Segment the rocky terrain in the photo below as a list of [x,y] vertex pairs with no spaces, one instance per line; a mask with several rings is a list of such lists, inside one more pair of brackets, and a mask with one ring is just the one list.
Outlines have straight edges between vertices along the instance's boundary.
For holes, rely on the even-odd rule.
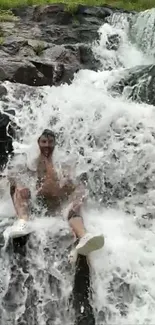
[[[40,87],[47,85],[52,86],[58,86],[64,83],[70,84],[74,77],[75,73],[81,69],[88,69],[96,71],[101,67],[99,59],[95,57],[92,48],[92,41],[99,39],[98,30],[100,26],[104,24],[111,15],[119,10],[108,7],[91,7],[79,6],[74,13],[66,11],[64,5],[48,5],[43,7],[39,6],[16,9],[13,10],[14,18],[11,22],[0,22],[0,79],[1,83],[0,88],[0,97],[2,110],[0,113],[0,154],[1,170],[5,166],[8,156],[12,151],[12,140],[11,136],[17,136],[17,126],[13,124],[7,128],[11,119],[8,114],[15,115],[15,109],[11,111],[8,108],[9,95],[7,89],[12,89],[12,97],[20,99],[21,103],[27,93],[30,101],[32,96],[41,97]],[[153,65],[149,66],[141,66],[126,70],[124,76],[115,84],[109,89],[112,96],[119,96],[128,87],[128,97],[134,98],[135,101],[141,101],[151,104],[155,103],[154,89],[155,85],[155,74]],[[85,257],[78,260],[75,270],[75,274],[73,288],[72,303],[75,313],[76,325],[94,325],[95,321],[94,312],[91,305],[89,268]],[[11,311],[17,306],[12,304],[13,298],[13,284],[16,289],[19,281],[18,277],[17,266],[23,268],[22,272],[29,273],[30,266],[25,264],[24,258],[25,250],[25,241],[14,243],[15,252],[19,254],[11,266],[12,282],[4,299],[4,303],[6,310]],[[37,307],[40,302],[33,286],[34,276],[29,276],[24,286],[28,289],[25,312],[18,321],[18,325],[38,325],[36,314]],[[124,198],[130,190],[126,183],[121,183],[115,188],[107,178],[104,190],[101,194],[104,201],[103,203],[108,206],[111,198],[120,199]],[[51,295],[53,291],[58,291],[59,299],[61,296],[61,292],[59,292],[59,281],[52,275],[45,270],[41,274],[41,270],[36,270],[36,275],[42,282],[45,277],[48,277],[45,285],[49,283]],[[46,304],[45,308],[45,312],[47,316],[47,325],[53,325],[56,309],[61,308],[63,321],[63,315],[64,301],[60,299],[60,304],[50,305],[51,302]],[[112,36],[110,35],[106,45],[109,50],[116,51],[119,49],[119,35],[115,34]],[[118,295],[121,302],[119,308],[123,316],[126,312],[123,293],[129,290],[128,285],[124,282]],[[56,247],[53,248],[49,239],[48,248],[45,246],[45,258],[51,262],[51,250],[54,257]],[[61,269],[64,273],[68,272],[67,265],[63,260],[61,264]],[[94,177],[96,182],[101,179],[99,170],[99,175],[96,173]],[[100,314],[102,325],[105,320],[105,313]],[[10,317],[8,324],[15,324]],[[9,87],[5,86],[7,81],[10,81]],[[84,312],[81,311],[81,306],[84,307]],[[124,139],[126,135],[126,129],[124,132]],[[14,108],[20,109],[20,102],[19,106]],[[35,252],[36,246],[32,248]],[[96,195],[100,194],[96,190]],[[118,157],[112,157],[116,160]],[[61,247],[60,243],[58,237],[58,242]],[[23,255],[23,259],[19,258]],[[111,141],[110,134],[109,141]]]

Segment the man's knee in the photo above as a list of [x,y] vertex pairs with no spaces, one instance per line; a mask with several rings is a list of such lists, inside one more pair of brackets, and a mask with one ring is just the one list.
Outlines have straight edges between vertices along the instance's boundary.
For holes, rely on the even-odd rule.
[[14,199],[14,195],[16,192],[16,197],[17,201],[19,198],[19,200],[23,199],[21,200],[26,200],[30,199],[31,195],[31,193],[29,189],[27,188],[22,188],[15,185],[11,185],[10,188],[10,194],[13,199]]
[[17,190],[19,194],[19,195],[23,200],[27,200],[30,199],[31,195],[31,193],[29,189],[27,188],[22,188],[18,189],[17,187]]
[[73,218],[81,218],[81,215],[77,213],[77,212],[72,209],[71,209],[68,214],[68,221],[69,221]]

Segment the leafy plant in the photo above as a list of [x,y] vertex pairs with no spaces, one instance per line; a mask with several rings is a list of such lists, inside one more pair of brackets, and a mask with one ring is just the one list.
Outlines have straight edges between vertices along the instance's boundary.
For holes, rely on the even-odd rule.
[[34,47],[33,48],[37,56],[40,56],[44,49],[44,45],[41,43],[39,43]]
[[4,41],[4,38],[2,37],[0,37],[0,46],[3,45]]
[[[4,22],[17,21],[18,19],[9,8],[9,10],[2,10],[1,8],[0,13],[0,22]],[[0,4],[1,6],[1,1]]]

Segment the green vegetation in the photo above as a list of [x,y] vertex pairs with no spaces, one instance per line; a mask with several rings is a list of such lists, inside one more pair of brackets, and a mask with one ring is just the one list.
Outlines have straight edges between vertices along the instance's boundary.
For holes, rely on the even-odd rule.
[[2,37],[0,37],[0,46],[3,45],[4,41],[4,38]]
[[[155,7],[155,0],[72,0],[22,0],[0,0],[0,8],[3,9],[10,9],[14,7],[18,7],[30,5],[42,4],[62,3],[66,4],[67,8],[72,11],[76,9],[77,5],[81,4],[88,5],[101,5],[108,4],[115,7],[128,9],[131,10],[139,10],[137,11],[148,9]],[[8,14],[4,14],[5,18],[7,19],[8,18]],[[0,16],[1,18],[1,13]]]
[[3,37],[4,35],[2,27],[0,25],[0,37]]
[[4,34],[2,27],[0,25],[0,46],[3,45],[4,41],[4,36],[3,38]]
[[10,10],[6,10],[0,9],[0,22],[14,21],[18,20],[18,18],[14,16],[11,10],[9,9]]
[[40,56],[44,49],[44,45],[41,43],[39,43],[33,48],[37,56]]

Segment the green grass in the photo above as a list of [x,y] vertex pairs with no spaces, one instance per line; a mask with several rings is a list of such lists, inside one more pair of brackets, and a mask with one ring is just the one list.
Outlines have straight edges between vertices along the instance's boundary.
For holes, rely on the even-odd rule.
[[0,9],[0,22],[14,21],[18,20],[18,18],[14,16],[11,10],[9,9],[6,10]]
[[34,47],[33,48],[37,56],[40,56],[44,49],[44,45],[41,43],[39,43]]
[[148,9],[155,7],[155,0],[72,0],[43,0],[0,0],[0,8],[3,9],[10,9],[14,7],[19,7],[29,5],[34,5],[39,4],[41,5],[46,4],[59,3],[63,3],[67,5],[68,10],[75,10],[78,4],[91,5],[101,5],[108,4],[115,7],[127,9],[132,10],[139,10],[137,11]]
[[2,46],[4,42],[4,38],[2,37],[0,37],[0,46]]

